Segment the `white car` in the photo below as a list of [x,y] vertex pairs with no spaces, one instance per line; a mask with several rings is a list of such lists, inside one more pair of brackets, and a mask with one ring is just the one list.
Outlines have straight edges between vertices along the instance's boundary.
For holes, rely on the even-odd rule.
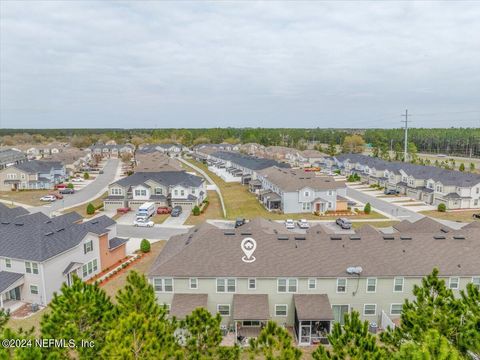
[[292,219],[288,219],[285,221],[285,225],[287,229],[295,229],[295,224],[293,220]]
[[154,222],[150,220],[136,219],[134,222],[134,226],[141,227],[152,227],[154,226]]
[[74,178],[70,180],[72,181],[70,182],[75,182],[80,183],[78,182],[83,182],[83,179],[81,178]]
[[53,202],[56,201],[57,198],[53,195],[46,195],[40,198],[41,201],[49,202]]
[[303,229],[307,229],[309,228],[309,224],[306,219],[299,219],[297,223],[299,228]]

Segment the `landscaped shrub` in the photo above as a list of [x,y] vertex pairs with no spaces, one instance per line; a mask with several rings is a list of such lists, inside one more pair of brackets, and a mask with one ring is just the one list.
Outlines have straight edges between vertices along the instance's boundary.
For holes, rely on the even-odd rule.
[[444,203],[440,203],[437,208],[438,211],[441,212],[446,212],[446,205]]
[[199,216],[201,212],[199,207],[197,206],[195,206],[192,211],[193,215],[195,216]]
[[87,206],[86,211],[88,215],[93,215],[95,212],[95,208],[93,204],[91,203],[90,202]]
[[71,189],[75,188],[74,187],[73,183],[68,183],[67,186],[67,188]]
[[365,207],[364,208],[364,213],[366,214],[370,214],[371,212],[371,205],[370,203],[366,203]]
[[150,252],[151,246],[150,247],[150,243],[147,239],[143,239],[141,242],[140,246],[140,250],[144,253],[146,253]]
[[87,180],[91,177],[90,176],[86,171],[83,176],[85,180]]

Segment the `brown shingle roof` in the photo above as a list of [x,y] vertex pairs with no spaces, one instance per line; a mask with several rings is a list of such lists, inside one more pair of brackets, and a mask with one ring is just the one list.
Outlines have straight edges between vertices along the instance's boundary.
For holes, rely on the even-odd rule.
[[440,223],[428,217],[425,217],[413,223],[409,221],[405,220],[393,226],[396,230],[400,232],[423,233],[429,233],[448,232],[454,230],[447,226]]
[[178,319],[184,319],[186,316],[191,314],[195,309],[200,308],[207,308],[208,294],[187,294],[175,293],[172,302],[170,311],[170,315],[174,316]]
[[293,298],[297,316],[299,320],[334,320],[333,313],[329,300],[328,296],[325,294],[294,294]]
[[269,308],[268,295],[264,294],[234,294],[233,299],[233,320],[268,320],[270,317],[269,312]]

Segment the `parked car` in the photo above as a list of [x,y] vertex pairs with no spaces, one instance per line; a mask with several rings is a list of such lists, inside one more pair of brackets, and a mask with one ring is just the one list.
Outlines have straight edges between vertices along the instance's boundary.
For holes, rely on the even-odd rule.
[[59,193],[62,194],[74,194],[75,190],[71,188],[63,188],[59,190]]
[[63,196],[61,194],[53,193],[49,195],[55,196],[56,199],[63,199]]
[[56,184],[54,188],[58,190],[58,189],[62,189],[66,188],[66,184]]
[[172,209],[171,214],[172,217],[177,217],[181,214],[183,210],[181,206],[176,206]]
[[292,219],[288,219],[285,221],[285,225],[287,229],[295,229],[295,224],[293,220]]
[[52,195],[46,195],[42,197],[41,196],[40,201],[50,202],[53,202],[57,200],[56,196]]
[[126,207],[122,208],[117,208],[117,213],[120,214],[125,214],[129,212],[130,210],[131,212],[131,208],[129,207]]
[[472,215],[472,218],[476,219],[480,219],[480,213],[476,213]]
[[395,195],[399,194],[399,191],[395,189],[385,189],[384,192],[385,195]]
[[235,228],[237,228],[245,224],[246,222],[247,221],[243,218],[237,218],[235,222]]
[[336,224],[340,226],[343,229],[350,229],[352,228],[352,224],[349,219],[343,218],[339,218],[336,220]]
[[167,206],[168,207],[158,207],[157,210],[157,214],[170,214],[172,212],[172,208],[171,208]]
[[152,227],[154,226],[154,222],[150,220],[141,218],[137,218],[134,222],[134,226],[139,227]]
[[299,219],[297,223],[299,228],[304,229],[308,229],[310,227],[309,224],[306,219]]
[[137,217],[140,216],[144,217],[149,218],[155,214],[156,210],[155,203],[153,202],[146,202],[140,206],[137,210],[136,215],[137,213]]
[[75,177],[77,178],[73,178],[72,177],[71,182],[77,182],[75,183],[83,182],[83,179],[79,177]]

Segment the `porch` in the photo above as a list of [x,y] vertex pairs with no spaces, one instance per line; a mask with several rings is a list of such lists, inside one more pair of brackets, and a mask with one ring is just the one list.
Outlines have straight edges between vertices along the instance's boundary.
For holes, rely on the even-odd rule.
[[281,210],[282,209],[281,198],[277,193],[270,191],[260,195],[260,200],[266,208],[268,211]]
[[269,310],[268,295],[264,294],[235,294],[233,298],[233,315],[236,343],[242,346],[248,346],[251,338],[257,338],[263,328],[266,324],[269,318]]
[[22,299],[21,295],[24,283],[24,274],[5,271],[0,271],[0,309],[4,309],[7,311],[13,312],[23,305]]

